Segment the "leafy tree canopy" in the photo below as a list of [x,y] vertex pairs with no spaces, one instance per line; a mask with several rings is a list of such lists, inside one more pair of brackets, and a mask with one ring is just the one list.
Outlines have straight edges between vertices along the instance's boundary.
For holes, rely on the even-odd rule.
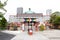
[[3,4],[0,0],[0,9],[5,11],[6,13],[7,11],[4,7],[7,5],[7,1],[9,0],[6,0]]
[[60,25],[60,12],[57,11],[57,12],[52,13],[50,17],[50,23],[54,25]]
[[[4,16],[5,13],[4,13],[0,11],[0,29],[4,29],[6,27],[7,21]],[[1,0],[0,1],[0,10],[2,10],[6,12],[8,11],[4,8],[6,5],[8,0],[7,0],[3,3],[2,4]]]

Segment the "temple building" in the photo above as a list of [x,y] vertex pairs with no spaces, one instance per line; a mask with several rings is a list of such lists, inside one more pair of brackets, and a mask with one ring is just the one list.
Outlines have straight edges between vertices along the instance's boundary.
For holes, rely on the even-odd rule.
[[[32,11],[31,11],[30,7],[29,10],[27,12],[23,13],[17,13],[17,15],[10,15],[9,18],[9,23],[14,23],[18,25],[21,30],[22,25],[23,26],[24,26],[24,30],[28,30],[28,28],[30,28],[34,30],[40,30],[38,29],[39,27],[38,26],[39,24],[44,22],[45,20],[49,20],[50,17],[47,15],[43,15],[43,13],[36,13]],[[25,25],[23,25],[23,24],[24,24]]]

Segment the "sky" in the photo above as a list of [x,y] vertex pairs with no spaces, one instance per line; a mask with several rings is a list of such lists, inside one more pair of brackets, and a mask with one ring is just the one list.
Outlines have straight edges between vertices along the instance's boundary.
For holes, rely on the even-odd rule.
[[[60,0],[8,0],[7,5],[6,4],[5,8],[7,11],[8,12],[4,15],[8,22],[9,20],[9,15],[16,15],[17,13],[17,8],[19,7],[23,7],[23,11],[24,9],[23,13],[24,12],[28,11],[28,8],[31,8],[31,10],[37,13],[41,13],[46,14],[46,10],[48,9],[52,9],[52,12],[59,11],[60,11]],[[3,2],[6,0],[1,0]]]

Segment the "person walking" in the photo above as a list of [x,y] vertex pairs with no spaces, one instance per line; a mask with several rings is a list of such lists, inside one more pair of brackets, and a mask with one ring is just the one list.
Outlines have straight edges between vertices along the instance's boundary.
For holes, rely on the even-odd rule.
[[22,24],[22,31],[24,31],[24,24]]

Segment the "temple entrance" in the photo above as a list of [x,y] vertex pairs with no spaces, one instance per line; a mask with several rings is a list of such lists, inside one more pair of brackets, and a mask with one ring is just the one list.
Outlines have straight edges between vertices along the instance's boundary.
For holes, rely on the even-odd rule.
[[[25,21],[23,22],[24,24],[24,30],[27,31],[29,29],[33,29],[31,30],[35,31],[37,30],[38,32],[38,26],[39,22],[36,22],[34,17],[34,21],[33,19],[32,21],[33,18],[29,19],[30,18],[25,18]],[[26,21],[26,19],[27,19],[27,20]]]
[[24,22],[25,26],[25,28],[26,32],[29,28],[30,29],[34,30],[35,29],[34,26],[35,28],[34,23],[30,22]]

